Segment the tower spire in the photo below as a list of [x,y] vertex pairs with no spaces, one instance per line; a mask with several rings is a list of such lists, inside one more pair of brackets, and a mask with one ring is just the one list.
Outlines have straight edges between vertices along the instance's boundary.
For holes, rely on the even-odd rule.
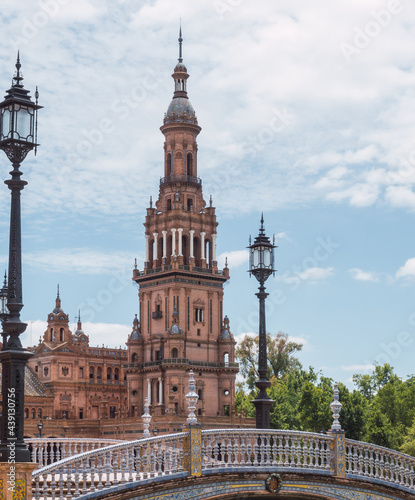
[[181,63],[183,62],[182,51],[182,44],[183,40],[182,35],[181,23],[181,19],[180,20],[179,39],[178,37],[179,44],[179,55],[178,62]]

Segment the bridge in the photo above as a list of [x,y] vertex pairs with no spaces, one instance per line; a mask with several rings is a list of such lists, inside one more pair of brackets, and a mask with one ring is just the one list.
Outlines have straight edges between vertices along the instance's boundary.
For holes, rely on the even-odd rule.
[[[238,429],[204,430],[197,424],[184,426],[183,432],[128,442],[120,441],[98,448],[94,442],[92,448],[41,467],[33,472],[33,497],[37,500],[62,498],[93,499],[175,500],[182,499],[234,499],[275,497],[283,499],[415,500],[415,458],[383,447],[346,439],[342,430],[332,430],[325,434],[283,430]],[[44,463],[60,457],[64,448],[66,452],[79,450],[80,440],[66,440],[66,444],[39,446],[32,442],[33,458]],[[46,448],[55,455],[47,455]]]

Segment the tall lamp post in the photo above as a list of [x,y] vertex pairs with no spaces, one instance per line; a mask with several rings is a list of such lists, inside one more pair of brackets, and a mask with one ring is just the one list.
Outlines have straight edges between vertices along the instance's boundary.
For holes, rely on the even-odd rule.
[[29,91],[23,88],[19,53],[16,64],[16,72],[10,89],[6,91],[4,101],[0,103],[0,147],[6,154],[12,164],[11,179],[4,182],[11,191],[11,203],[8,282],[7,291],[7,314],[3,322],[3,346],[0,352],[0,360],[2,364],[2,416],[0,424],[0,462],[7,462],[11,457],[17,462],[31,462],[30,453],[24,442],[24,373],[26,362],[33,355],[24,349],[19,338],[28,326],[20,320],[20,312],[23,306],[22,299],[21,240],[21,219],[20,194],[27,182],[21,179],[20,164],[31,150],[37,148],[37,111],[42,107],[38,105],[38,91],[35,92],[35,104],[31,99]]
[[274,264],[274,250],[276,247],[265,234],[263,214],[261,217],[261,225],[258,236],[255,239],[254,243],[248,246],[250,251],[249,274],[255,276],[259,283],[259,292],[255,294],[259,300],[259,343],[258,366],[259,379],[256,384],[260,391],[253,401],[256,409],[256,429],[270,429],[270,408],[274,401],[270,399],[266,391],[271,385],[267,378],[267,351],[266,328],[265,300],[268,295],[265,291],[264,284],[271,274],[275,273]]

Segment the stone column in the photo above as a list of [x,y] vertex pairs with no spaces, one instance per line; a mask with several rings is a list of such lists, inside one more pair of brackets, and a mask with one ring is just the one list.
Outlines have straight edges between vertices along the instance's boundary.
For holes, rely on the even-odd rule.
[[216,261],[216,242],[217,234],[212,234],[212,261]]
[[175,254],[176,248],[176,228],[172,228],[171,230],[172,234],[172,256],[176,255]]
[[204,260],[205,258],[205,232],[201,232],[200,234],[201,238],[201,260]]
[[163,253],[162,258],[164,259],[168,256],[166,255],[167,249],[167,231],[163,230],[162,232],[163,238]]
[[163,403],[163,382],[161,377],[158,378],[159,386],[159,404],[162,405]]
[[146,263],[150,262],[149,261],[149,251],[150,235],[145,235],[146,241]]
[[154,249],[153,262],[157,263],[158,257],[158,233],[153,233],[154,241]]
[[194,258],[194,230],[190,230],[189,233],[189,237],[190,243],[189,247],[190,251],[189,252],[189,256],[190,258]]
[[151,379],[147,379],[147,394],[148,402],[151,406],[152,402],[151,383]]
[[182,236],[183,228],[178,228],[178,256],[182,256]]

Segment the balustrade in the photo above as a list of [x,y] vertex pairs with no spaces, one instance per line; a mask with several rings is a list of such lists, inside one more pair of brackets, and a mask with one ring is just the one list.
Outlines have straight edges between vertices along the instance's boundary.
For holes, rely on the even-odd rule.
[[[119,442],[103,448],[85,450],[88,445],[98,445],[99,440],[89,444],[84,440],[70,440],[65,444],[60,440],[59,448],[50,447],[48,457],[38,440],[28,440],[32,445],[33,453],[44,461],[55,459],[60,461],[42,467],[33,473],[33,495],[35,499],[82,497],[88,493],[105,489],[121,484],[160,477],[168,477],[188,470],[184,468],[184,456],[183,443],[190,433],[182,432],[176,434],[154,437],[128,442]],[[330,475],[335,473],[332,467],[333,457],[330,445],[334,438],[330,435],[286,430],[225,429],[202,431],[201,469],[203,474],[222,472],[265,471],[281,471]],[[381,447],[346,439],[345,472],[346,477],[395,486],[402,490],[415,492],[414,481],[415,458]],[[74,456],[69,456],[83,447],[84,451]]]

